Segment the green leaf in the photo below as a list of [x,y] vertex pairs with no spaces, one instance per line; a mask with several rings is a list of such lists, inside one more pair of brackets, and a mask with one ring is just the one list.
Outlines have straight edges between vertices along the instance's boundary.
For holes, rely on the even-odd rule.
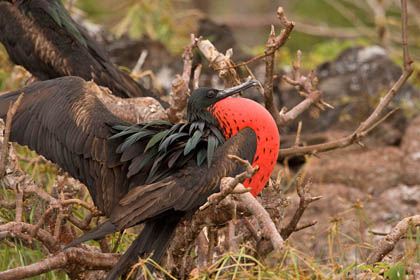
[[198,130],[197,130],[193,133],[195,134],[191,137],[189,139],[184,149],[184,155],[186,155],[188,154],[195,148],[199,141],[202,135],[202,132]]
[[404,264],[400,262],[398,262],[392,267],[388,270],[384,272],[384,276],[386,279],[395,280],[401,280],[405,279],[406,271]]
[[298,264],[296,258],[296,257],[293,251],[291,250],[289,251],[293,265],[295,272],[296,279],[300,280],[299,273]]

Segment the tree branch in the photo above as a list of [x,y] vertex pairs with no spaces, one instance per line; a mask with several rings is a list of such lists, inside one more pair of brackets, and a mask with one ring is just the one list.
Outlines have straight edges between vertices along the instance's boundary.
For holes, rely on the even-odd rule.
[[95,270],[110,269],[116,264],[121,255],[121,254],[95,252],[89,251],[79,248],[70,248],[55,255],[50,256],[43,260],[33,264],[8,270],[0,273],[0,279],[9,280],[21,279],[36,276],[58,268],[64,269],[72,267],[73,265],[77,265],[78,269],[82,268],[84,269]]
[[280,233],[283,238],[286,239],[294,232],[313,225],[316,224],[316,221],[302,227],[298,227],[298,223],[300,220],[304,212],[309,205],[309,204],[322,198],[321,196],[313,197],[310,195],[309,190],[312,182],[303,183],[303,177],[299,173],[296,186],[298,195],[300,199],[299,205],[294,215],[288,224],[288,225],[283,228]]
[[280,113],[277,107],[274,102],[273,89],[274,67],[275,53],[279,48],[285,44],[289,37],[291,32],[294,27],[294,22],[289,21],[285,16],[283,8],[279,7],[277,11],[277,15],[280,21],[284,26],[284,28],[276,38],[273,24],[271,27],[271,31],[266,45],[265,56],[265,62],[266,66],[264,86],[264,98],[265,106],[270,113],[273,117],[279,129],[284,123],[280,117]]
[[381,239],[375,248],[373,252],[371,252],[367,259],[367,264],[373,264],[382,260],[388,253],[392,251],[399,240],[404,236],[407,231],[409,227],[416,226],[420,224],[420,215],[415,215],[417,216],[408,217],[399,222],[392,230],[391,232]]

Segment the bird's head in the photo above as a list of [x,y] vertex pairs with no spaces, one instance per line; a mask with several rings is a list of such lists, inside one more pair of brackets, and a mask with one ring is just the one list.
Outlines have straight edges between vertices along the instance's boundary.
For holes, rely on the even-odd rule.
[[203,87],[193,91],[188,101],[187,110],[187,118],[189,122],[198,121],[205,121],[212,124],[217,124],[217,121],[209,110],[210,107],[220,101],[241,91],[257,85],[261,86],[260,82],[256,80],[251,80],[234,87],[221,90],[216,89],[212,88],[207,88]]

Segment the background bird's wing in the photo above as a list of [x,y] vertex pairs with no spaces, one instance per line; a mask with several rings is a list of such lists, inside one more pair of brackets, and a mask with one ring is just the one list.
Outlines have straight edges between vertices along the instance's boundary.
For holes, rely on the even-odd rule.
[[5,119],[10,101],[15,101],[23,91],[25,95],[12,121],[11,140],[27,146],[59,165],[72,176],[78,179],[87,186],[96,206],[103,212],[108,215],[119,198],[127,192],[127,163],[121,163],[119,154],[115,152],[120,143],[119,139],[108,139],[112,136],[111,125],[129,125],[109,112],[96,96],[94,91],[101,89],[92,82],[87,82],[77,77],[63,77],[57,79],[35,83],[20,90],[0,95],[0,117]]
[[44,80],[70,75],[82,77],[86,80],[93,80],[100,85],[108,87],[115,95],[122,97],[152,96],[151,92],[136,82],[126,73],[120,70],[112,64],[103,50],[70,16],[60,0],[32,0],[19,2],[14,5],[7,2],[0,1],[0,41],[5,47],[11,59],[15,63],[23,66],[39,79]]
[[191,211],[204,204],[208,196],[218,190],[220,179],[226,176],[234,176],[245,170],[243,165],[229,158],[229,154],[236,155],[251,162],[253,161],[256,150],[257,142],[255,132],[249,128],[245,128],[227,141],[220,147],[216,151],[210,168],[205,165],[197,167],[195,161],[191,160],[185,168],[179,170],[174,174],[162,180],[148,185],[144,185],[133,188],[121,199],[110,217],[110,221],[120,230],[148,220],[149,219],[161,216],[174,211]]

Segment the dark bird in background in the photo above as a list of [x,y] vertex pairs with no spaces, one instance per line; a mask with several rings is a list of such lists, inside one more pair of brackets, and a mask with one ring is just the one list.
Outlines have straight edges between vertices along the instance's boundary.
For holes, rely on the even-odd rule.
[[125,122],[109,112],[95,95],[89,92],[85,81],[76,77],[64,77],[35,83],[18,91],[10,92],[0,96],[0,117],[5,120],[9,102],[14,101],[24,91],[24,97],[12,122],[11,139],[36,151],[57,164],[87,186],[96,206],[110,219],[71,243],[67,247],[74,246],[87,240],[102,238],[106,235],[145,222],[145,227],[105,279],[116,279],[141,257],[148,257],[151,253],[154,260],[159,261],[167,248],[174,230],[181,219],[192,214],[207,201],[208,196],[218,191],[220,179],[226,176],[234,176],[245,170],[241,164],[228,158],[229,154],[236,155],[261,168],[252,178],[245,181],[244,185],[252,189],[251,193],[256,196],[267,182],[276,162],[279,146],[279,134],[275,123],[270,114],[259,104],[249,99],[228,97],[233,94],[257,84],[257,81],[249,81],[233,88],[222,90],[203,88],[193,91],[188,101],[187,122],[174,124],[164,121],[156,121],[146,124],[133,124]]
[[113,65],[101,47],[87,33],[83,28],[72,19],[60,0],[0,0],[0,41],[5,47],[11,60],[16,64],[23,66],[39,80],[47,80],[65,76],[79,76],[87,81],[92,80],[101,86],[108,87],[114,95],[125,98],[132,97],[153,96],[153,93],[135,81],[125,72]]

